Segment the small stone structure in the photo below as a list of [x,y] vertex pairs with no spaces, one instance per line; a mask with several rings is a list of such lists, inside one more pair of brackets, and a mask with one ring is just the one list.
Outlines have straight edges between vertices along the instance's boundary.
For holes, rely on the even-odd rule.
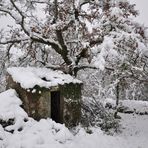
[[76,125],[80,122],[81,114],[81,108],[80,104],[81,100],[81,90],[82,82],[76,79],[75,79],[69,75],[65,74],[60,71],[54,71],[50,69],[43,68],[39,68],[27,67],[28,68],[20,67],[13,67],[7,69],[8,74],[6,80],[7,78],[7,89],[11,88],[15,89],[23,103],[22,107],[23,107],[30,117],[32,117],[37,120],[39,120],[42,118],[51,118],[55,121],[59,123],[64,123],[68,127],[72,127]]

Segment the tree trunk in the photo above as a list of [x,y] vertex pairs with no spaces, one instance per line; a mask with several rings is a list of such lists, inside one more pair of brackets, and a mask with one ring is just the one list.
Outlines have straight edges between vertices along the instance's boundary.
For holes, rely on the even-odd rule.
[[119,82],[118,81],[116,88],[116,105],[115,110],[116,110],[114,114],[114,117],[117,118],[119,117],[117,115],[118,111],[119,99],[119,88],[120,90],[119,86]]

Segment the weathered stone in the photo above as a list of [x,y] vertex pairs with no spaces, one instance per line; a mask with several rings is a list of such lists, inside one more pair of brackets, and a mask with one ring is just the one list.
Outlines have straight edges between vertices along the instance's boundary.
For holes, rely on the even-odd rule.
[[[56,105],[56,104],[51,104],[52,100],[51,102],[51,99],[58,99],[56,97],[54,98],[51,97],[52,92],[59,92],[60,94],[60,98],[59,105],[57,104],[57,106],[60,108],[55,108],[55,113],[59,114],[59,118],[58,121],[60,123],[66,123],[64,124],[68,127],[72,127],[78,125],[80,121],[81,115],[81,88],[82,84],[78,83],[74,84],[72,83],[61,85],[54,87],[49,88],[49,89],[37,86],[31,89],[27,89],[27,90],[21,87],[19,83],[13,81],[12,77],[8,74],[7,77],[7,89],[11,88],[15,89],[23,103],[22,107],[23,107],[26,112],[27,112],[29,116],[35,118],[33,119],[39,120],[42,118],[48,118],[52,117],[53,111],[51,112],[52,105]],[[59,110],[59,113],[58,112],[57,110]]]

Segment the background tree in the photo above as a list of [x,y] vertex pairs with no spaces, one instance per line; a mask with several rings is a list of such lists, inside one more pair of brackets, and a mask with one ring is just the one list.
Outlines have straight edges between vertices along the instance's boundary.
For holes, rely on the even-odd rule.
[[[104,63],[108,67],[112,67],[109,72],[106,68],[104,71],[104,76],[103,78],[101,72],[98,72],[97,75],[93,76],[95,81],[92,82],[92,75],[91,80],[88,84],[90,89],[91,85],[96,87],[94,88],[98,88],[98,98],[102,99],[103,98],[116,98],[116,107],[118,110],[119,99],[136,99],[137,97],[141,99],[145,98],[144,94],[142,90],[147,90],[145,88],[148,81],[147,72],[148,61],[147,56],[147,43],[148,39],[146,27],[143,26],[134,21],[133,18],[137,16],[139,12],[134,9],[135,5],[131,5],[129,2],[121,1],[116,2],[110,0],[103,4],[103,9],[102,16],[100,19],[100,24],[99,28],[103,31],[103,40],[101,44],[96,47],[96,50],[91,51],[96,55],[96,59],[102,59],[102,63]],[[100,61],[95,59],[96,66],[98,65],[97,61]],[[115,112],[115,116],[118,114]],[[98,84],[96,80],[100,83]],[[100,94],[100,90],[102,91]],[[88,96],[88,90],[87,93]],[[95,93],[95,91],[92,92]]]
[[[99,30],[93,31],[91,25],[98,20],[100,14],[99,12],[98,1],[94,2],[88,1],[80,2],[76,0],[41,0],[37,1],[31,0],[25,0],[21,1],[17,0],[13,0],[3,1],[0,2],[0,7],[1,15],[9,15],[15,21],[16,25],[14,26],[9,26],[9,32],[3,36],[4,34],[2,31],[1,36],[1,40],[0,44],[5,45],[9,53],[12,48],[20,48],[26,54],[25,57],[29,56],[36,62],[40,62],[44,65],[51,64],[48,60],[48,54],[50,50],[54,50],[60,57],[62,61],[63,61],[61,65],[55,66],[56,69],[59,68],[65,72],[69,73],[73,75],[77,73],[78,70],[87,67],[87,65],[80,65],[80,60],[86,57],[90,63],[90,48],[101,42],[103,40],[100,36]],[[43,58],[37,58],[41,56],[43,54]],[[98,31],[98,34],[95,38],[95,35]],[[94,26],[93,29],[97,28],[97,26]]]

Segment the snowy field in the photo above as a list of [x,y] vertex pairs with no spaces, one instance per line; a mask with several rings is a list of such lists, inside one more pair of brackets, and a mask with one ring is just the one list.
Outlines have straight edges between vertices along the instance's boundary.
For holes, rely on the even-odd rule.
[[121,114],[122,118],[121,123],[124,129],[123,128],[123,133],[120,135],[119,136],[125,139],[125,140],[128,145],[126,148],[148,148],[148,115],[141,115],[143,116],[128,114]]
[[[147,126],[148,122],[148,116],[144,115],[140,116],[141,115],[125,114],[120,114],[122,118],[121,120],[122,128],[122,133],[111,136],[105,134],[98,128],[92,128],[93,133],[91,134],[86,133],[84,129],[78,126],[76,131],[75,129],[75,134],[67,129],[64,125],[58,124],[50,119],[46,119],[48,120],[43,119],[38,122],[28,117],[24,111],[18,106],[22,104],[21,103],[14,90],[10,89],[10,90],[0,94],[0,101],[2,102],[0,105],[0,117],[4,120],[8,120],[11,116],[15,118],[15,125],[5,127],[5,131],[1,125],[0,128],[0,148],[85,148],[142,148],[148,148],[148,130]],[[14,130],[14,133],[6,132],[10,130]],[[29,121],[26,122],[21,119],[25,118]]]

